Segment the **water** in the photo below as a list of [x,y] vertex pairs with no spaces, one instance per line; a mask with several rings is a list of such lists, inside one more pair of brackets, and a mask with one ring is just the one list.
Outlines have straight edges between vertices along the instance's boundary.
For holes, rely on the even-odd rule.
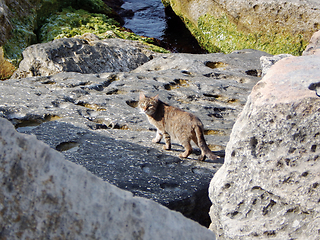
[[166,19],[165,10],[163,5],[160,0],[124,0],[124,4],[121,7],[127,10],[132,10],[134,14],[132,17],[124,17],[125,22],[124,27],[131,29],[134,32],[139,35],[161,39],[164,33],[166,26]]
[[165,9],[161,1],[162,0],[124,0],[124,4],[120,6],[128,12],[132,10],[131,14],[127,14],[123,16],[125,22],[124,27],[131,29],[135,33],[139,35],[154,38],[161,40],[161,46],[174,52],[199,53],[205,53],[204,49],[201,49],[194,37],[190,33],[181,20],[173,13],[172,9],[168,8]]

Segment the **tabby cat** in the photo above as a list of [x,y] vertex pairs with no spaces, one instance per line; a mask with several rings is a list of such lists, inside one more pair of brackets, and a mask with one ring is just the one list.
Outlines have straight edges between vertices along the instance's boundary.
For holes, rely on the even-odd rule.
[[192,114],[184,111],[176,107],[170,106],[158,99],[158,95],[154,97],[148,97],[141,93],[139,99],[138,105],[142,111],[142,112],[146,114],[150,123],[156,127],[157,129],[156,137],[151,141],[158,144],[164,136],[165,143],[164,150],[171,150],[171,142],[170,137],[171,137],[179,141],[181,145],[185,148],[185,151],[178,156],[186,159],[191,153],[192,149],[190,142],[192,139],[201,150],[201,154],[198,160],[203,161],[205,160],[206,156],[214,161],[219,157],[214,154],[211,151],[208,147],[205,141],[203,132],[204,128],[202,123],[199,118]]

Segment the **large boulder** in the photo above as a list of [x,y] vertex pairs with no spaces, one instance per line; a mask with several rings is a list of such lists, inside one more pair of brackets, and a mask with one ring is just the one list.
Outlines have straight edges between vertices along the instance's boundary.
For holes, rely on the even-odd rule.
[[68,38],[58,39],[48,43],[31,45],[23,53],[23,59],[20,64],[18,70],[13,74],[12,78],[22,78],[34,76],[47,76],[62,72],[96,73],[113,72],[120,71],[124,72],[132,70],[150,60],[149,56],[153,53],[144,46],[144,45],[137,42],[119,39],[113,39],[99,40],[92,35],[90,39]]
[[290,53],[296,55],[301,54],[306,44],[314,32],[319,30],[320,22],[320,3],[315,0],[291,0],[287,1],[277,0],[259,0],[255,1],[239,0],[217,0],[213,1],[209,0],[163,0],[164,4],[170,5],[177,15],[181,17],[198,40],[205,48],[211,52],[221,51],[225,52],[229,52],[236,49],[251,48],[262,50],[274,54]]
[[147,239],[203,239],[214,240],[215,236],[211,231],[184,217],[179,213],[171,211],[164,207],[150,200],[133,196],[130,192],[124,191],[98,178],[80,166],[65,160],[63,155],[53,150],[33,136],[29,136],[16,132],[12,124],[0,117],[0,160],[1,166],[0,173],[0,200],[1,204],[0,225],[2,239]]
[[210,228],[218,233],[220,239],[319,239],[320,210],[319,206],[320,194],[319,188],[320,184],[320,135],[319,131],[320,117],[320,96],[317,92],[320,85],[320,54],[300,57],[291,57],[281,60],[271,67],[264,78],[254,87],[243,110],[239,116],[233,128],[226,150],[225,162],[215,175],[211,182],[209,192],[212,203],[210,214],[212,221]]
[[69,160],[82,165],[101,178],[133,193],[138,196],[150,198],[172,209],[179,211],[204,225],[209,226],[210,220],[208,213],[211,204],[207,192],[209,182],[223,161],[215,162],[196,162],[198,150],[187,159],[178,159],[182,147],[174,143],[172,151],[164,151],[161,145],[150,143],[156,130],[148,122],[146,116],[142,115],[136,107],[140,90],[150,95],[159,94],[162,100],[196,114],[204,123],[206,130],[206,139],[210,148],[222,157],[236,116],[240,113],[252,88],[260,79],[259,75],[261,71],[259,61],[260,57],[268,54],[252,50],[244,50],[228,54],[206,54],[202,55],[182,54],[161,54],[131,72],[113,72],[98,74],[85,74],[70,72],[64,72],[49,76],[41,76],[18,79],[11,79],[0,83],[0,115],[10,120],[19,131],[35,135],[55,149],[62,151]]

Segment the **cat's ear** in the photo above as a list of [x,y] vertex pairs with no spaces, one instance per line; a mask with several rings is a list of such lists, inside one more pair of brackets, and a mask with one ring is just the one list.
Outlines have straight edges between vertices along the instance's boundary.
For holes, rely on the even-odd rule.
[[159,94],[158,94],[152,98],[155,100],[158,101],[159,99]]
[[139,99],[142,100],[145,98],[145,94],[142,92],[140,92],[140,94]]

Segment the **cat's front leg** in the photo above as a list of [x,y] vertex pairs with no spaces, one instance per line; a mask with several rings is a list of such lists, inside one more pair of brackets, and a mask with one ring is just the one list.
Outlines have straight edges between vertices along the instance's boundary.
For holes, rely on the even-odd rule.
[[163,149],[166,150],[170,150],[171,148],[171,142],[170,135],[169,134],[165,132],[164,134],[165,146],[163,146]]
[[161,141],[163,134],[157,129],[156,137],[153,139],[152,140],[153,143],[159,143]]

